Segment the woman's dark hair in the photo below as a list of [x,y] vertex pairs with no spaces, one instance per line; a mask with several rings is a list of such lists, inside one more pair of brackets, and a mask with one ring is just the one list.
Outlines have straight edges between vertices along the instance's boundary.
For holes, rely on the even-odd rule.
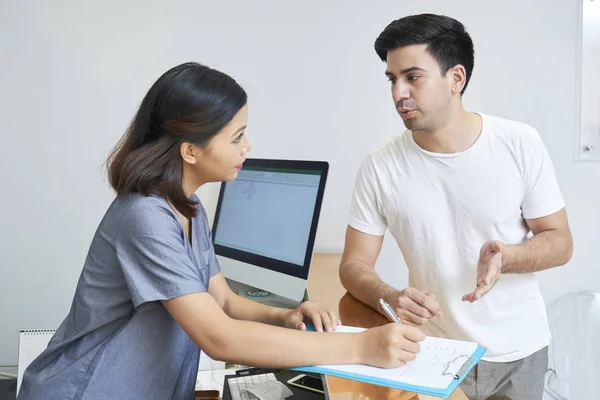
[[443,77],[450,68],[458,64],[463,65],[466,71],[466,81],[460,95],[464,94],[474,67],[474,48],[472,40],[462,23],[450,17],[432,14],[421,14],[408,16],[391,22],[378,37],[375,42],[375,50],[382,61],[387,61],[387,52],[398,48],[412,45],[427,44],[427,51],[437,61]]
[[183,172],[183,161],[180,154],[180,144],[186,142],[205,147],[210,141],[237,113],[247,102],[247,94],[234,79],[224,73],[200,64],[190,62],[175,67],[164,73],[152,86],[142,101],[136,114],[126,132],[109,156],[107,162],[108,177],[111,187],[119,194],[139,193],[143,195],[159,195],[169,200],[175,208],[188,218],[196,216],[196,203],[184,193],[182,184]]

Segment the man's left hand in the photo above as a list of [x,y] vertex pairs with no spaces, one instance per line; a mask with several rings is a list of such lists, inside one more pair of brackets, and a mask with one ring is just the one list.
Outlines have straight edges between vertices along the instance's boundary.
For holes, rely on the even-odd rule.
[[330,332],[334,332],[341,323],[335,312],[331,310],[324,309],[316,304],[311,302],[305,302],[296,308],[297,309],[290,310],[285,314],[284,321],[285,326],[293,329],[306,330],[306,323],[312,322],[316,331],[321,332],[325,331]]
[[476,289],[472,292],[463,296],[461,300],[468,301],[472,303],[478,300],[490,291],[501,276],[502,268],[502,253],[504,245],[499,241],[493,240],[484,243],[480,251],[480,255],[477,266],[477,278]]

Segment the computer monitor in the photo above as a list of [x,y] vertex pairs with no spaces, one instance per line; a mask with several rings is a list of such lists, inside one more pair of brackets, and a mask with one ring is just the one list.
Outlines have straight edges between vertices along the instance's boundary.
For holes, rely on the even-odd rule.
[[212,230],[214,248],[224,276],[230,280],[295,301],[301,301],[304,296],[328,171],[328,163],[319,161],[278,160],[270,159],[247,159],[236,180],[222,183],[217,204]]

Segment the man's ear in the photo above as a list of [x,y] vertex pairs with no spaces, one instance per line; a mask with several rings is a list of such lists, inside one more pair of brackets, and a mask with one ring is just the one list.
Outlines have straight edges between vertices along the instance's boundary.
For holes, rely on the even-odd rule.
[[451,89],[453,94],[460,94],[466,84],[466,71],[463,65],[458,64],[448,70],[447,75],[450,79],[450,83]]
[[195,164],[198,160],[200,149],[190,143],[184,142],[180,146],[180,153],[184,162],[191,164]]

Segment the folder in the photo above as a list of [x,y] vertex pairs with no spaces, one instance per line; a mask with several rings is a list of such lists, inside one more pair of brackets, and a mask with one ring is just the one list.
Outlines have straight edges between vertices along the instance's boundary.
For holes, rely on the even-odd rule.
[[[364,365],[331,365],[305,366],[293,368],[293,370],[323,374],[418,393],[445,398],[449,397],[464,379],[469,372],[481,359],[486,350],[476,343],[428,336],[421,344],[421,349],[415,360],[407,363],[403,367],[389,369],[373,367]],[[340,326],[336,332],[361,332],[363,328]]]

